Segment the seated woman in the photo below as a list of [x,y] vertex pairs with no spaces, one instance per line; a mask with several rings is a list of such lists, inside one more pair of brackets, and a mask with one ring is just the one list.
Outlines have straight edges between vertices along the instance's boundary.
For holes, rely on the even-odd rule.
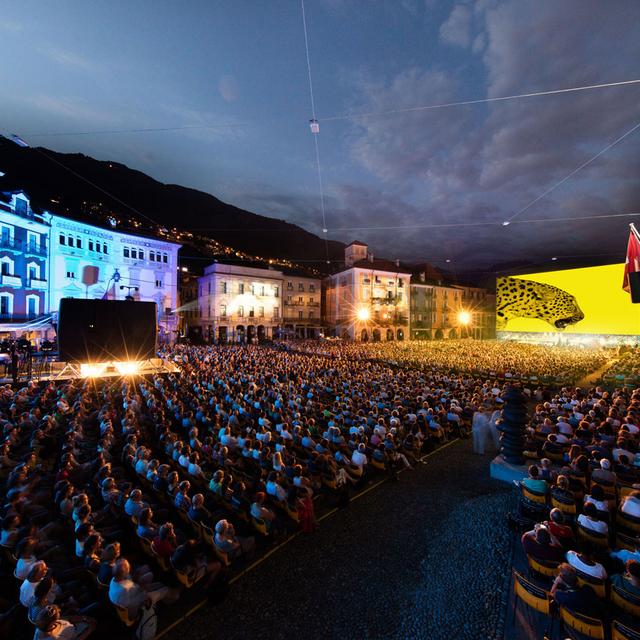
[[598,512],[599,519],[606,522],[609,522],[610,516],[610,510],[612,506],[606,498],[602,487],[597,484],[592,484],[591,489],[591,494],[584,497],[584,502],[590,502],[595,505]]
[[551,489],[551,496],[560,502],[571,503],[575,503],[575,495],[569,488],[569,481],[566,475],[559,475],[556,480],[556,484]]
[[241,538],[236,536],[233,525],[224,519],[216,523],[215,532],[215,545],[222,551],[227,554],[230,559],[234,559],[240,557],[251,556],[255,550],[255,538],[251,537]]
[[274,522],[276,521],[276,514],[264,505],[266,497],[264,492],[257,492],[254,497],[254,501],[251,505],[250,510],[251,517],[264,521],[267,527],[267,530],[270,531]]
[[191,582],[197,582],[206,576],[205,587],[210,586],[222,569],[220,562],[213,560],[209,560],[205,554],[199,551],[197,540],[190,539],[183,544],[177,547],[171,557],[171,564],[177,570],[186,574]]
[[222,482],[224,478],[225,472],[222,470],[217,470],[213,475],[210,481],[209,486],[209,490],[218,496],[222,496]]
[[189,481],[185,480],[178,485],[178,489],[175,496],[174,503],[177,508],[187,511],[191,508],[191,500],[188,495],[191,485]]
[[549,520],[544,522],[550,533],[562,546],[565,550],[571,547],[575,542],[575,537],[572,528],[565,523],[565,518],[563,512],[557,508],[552,508],[549,515]]
[[177,547],[178,543],[173,524],[171,522],[167,522],[160,527],[157,535],[152,544],[152,547],[155,553],[161,558],[168,562]]
[[86,616],[67,616],[61,619],[60,610],[56,605],[49,605],[41,609],[35,621],[36,631],[34,636],[34,640],[52,640],[61,638],[71,640],[84,640],[92,634],[97,626],[97,621],[93,618]]

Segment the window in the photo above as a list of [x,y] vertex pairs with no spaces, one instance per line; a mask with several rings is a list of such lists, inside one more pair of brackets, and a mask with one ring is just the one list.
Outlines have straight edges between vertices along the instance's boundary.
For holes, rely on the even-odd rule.
[[208,284],[208,293],[210,296],[211,292],[211,281],[209,281]]
[[313,303],[314,302],[314,298],[313,297],[309,297],[309,303]]
[[39,311],[39,298],[36,296],[26,296],[27,308],[27,315],[30,317],[34,317],[38,315]]
[[260,306],[259,309],[259,317],[263,318],[264,316],[264,306]]
[[299,296],[298,298],[298,302],[299,304],[303,304],[304,302],[303,296]]
[[244,294],[245,290],[245,284],[241,282],[238,286],[238,293],[240,294]]
[[243,317],[244,315],[244,308],[241,304],[238,308],[238,313],[236,314],[240,317]]
[[94,243],[91,239],[90,241],[89,239],[88,244],[89,251],[94,251]]
[[299,283],[298,286],[298,290],[300,291],[304,291],[304,285],[303,283]]
[[227,305],[225,304],[221,304],[220,307],[220,313],[222,317],[226,317],[227,313]]
[[[108,247],[106,243],[103,243],[102,248],[103,246],[103,252],[104,254],[108,254]],[[99,245],[98,247],[98,252],[99,250]]]
[[[59,244],[65,246],[66,244],[66,239],[65,235],[61,233],[59,236]],[[4,232],[4,227],[3,230]]]
[[168,261],[168,256],[165,252],[162,257],[163,259],[163,263],[167,263]]
[[227,282],[225,281],[223,281],[220,283],[221,287],[221,293],[226,294],[227,292]]
[[293,289],[293,285],[292,282],[287,282],[287,288],[288,290],[292,290]]
[[293,296],[289,295],[287,297],[287,302],[290,303],[292,302],[292,297]]
[[2,294],[0,297],[0,315],[7,316],[11,314],[12,310],[12,297],[7,294]]
[[275,285],[277,286],[274,286],[274,295],[275,297],[279,297],[279,286]]
[[278,319],[279,317],[279,307],[274,307],[273,310],[273,317],[274,319]]
[[163,286],[163,282],[160,280],[156,279],[155,282],[155,287],[158,288],[162,288]]
[[311,311],[309,313],[309,319],[313,319],[314,317],[314,313],[315,312]]
[[151,261],[155,261],[155,253],[154,251],[150,251],[149,254],[149,260]]
[[138,259],[143,260],[144,260],[144,250],[140,249],[138,251]]
[[75,272],[73,271],[67,271],[66,273],[66,277],[71,279],[75,279]]
[[1,274],[4,275],[11,275],[10,267],[10,263],[7,261],[3,261],[1,264]]
[[81,249],[82,247],[82,242],[81,238],[76,238],[76,244],[77,248]]
[[303,319],[303,311],[299,311],[298,313],[298,317],[299,319]]
[[123,253],[124,258],[129,258],[130,256],[129,248],[125,247],[124,246]]
[[311,292],[315,292],[315,286],[314,284],[310,284],[309,287],[309,291]]
[[39,265],[32,263],[28,263],[27,273],[29,280],[32,280],[39,279],[39,271],[40,273]]
[[70,247],[74,247],[74,238],[70,236],[69,235],[68,242],[68,246]]
[[[97,252],[99,253],[101,249],[101,247],[100,243],[96,243],[95,247]],[[104,245],[104,251],[106,254],[106,245]]]
[[255,310],[253,306],[252,305],[249,309],[249,317],[255,317]]
[[265,295],[265,285],[261,285],[261,291],[260,295],[263,296]]
[[31,251],[39,251],[40,239],[39,234],[33,232],[27,231],[27,239],[28,249]]

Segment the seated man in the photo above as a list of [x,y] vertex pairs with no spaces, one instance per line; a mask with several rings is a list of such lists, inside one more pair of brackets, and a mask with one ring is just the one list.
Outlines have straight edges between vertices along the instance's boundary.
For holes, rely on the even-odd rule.
[[602,564],[594,560],[591,554],[586,551],[580,552],[571,550],[566,553],[567,562],[577,570],[582,573],[597,579],[603,580],[607,580],[607,573]]
[[179,598],[179,592],[160,583],[151,583],[144,588],[132,579],[130,564],[125,558],[117,560],[109,589],[109,598],[112,603],[127,609],[130,617],[136,619],[142,606],[146,603],[155,604],[160,601],[169,603],[174,602]]
[[606,522],[600,520],[596,506],[591,502],[586,502],[583,509],[583,513],[578,516],[577,520],[578,524],[594,533],[608,535],[608,526]]
[[134,489],[130,494],[128,499],[126,500],[124,508],[126,514],[137,519],[139,519],[141,511],[149,506],[142,500],[142,493],[140,489]]
[[625,565],[625,574],[615,574],[611,576],[611,583],[638,598],[640,598],[640,562],[633,560],[628,560]]
[[535,493],[542,494],[546,494],[548,487],[548,485],[546,481],[539,478],[539,468],[535,465],[531,465],[528,470],[529,474],[529,477],[523,479],[522,483],[526,488]]
[[553,541],[547,527],[542,524],[536,524],[533,531],[527,532],[522,536],[522,542],[523,548],[526,554],[541,562],[561,562],[564,556],[564,552],[561,546]]
[[222,569],[220,562],[214,560],[210,561],[204,553],[198,552],[198,544],[196,540],[187,540],[185,543],[177,547],[171,558],[171,563],[175,569],[187,575],[190,581],[197,582],[204,577],[208,576],[205,586],[209,586]]
[[193,496],[191,507],[188,512],[188,515],[191,520],[197,523],[205,523],[208,527],[212,525],[211,518],[212,520],[212,515],[204,505],[205,500],[203,494],[199,493]]

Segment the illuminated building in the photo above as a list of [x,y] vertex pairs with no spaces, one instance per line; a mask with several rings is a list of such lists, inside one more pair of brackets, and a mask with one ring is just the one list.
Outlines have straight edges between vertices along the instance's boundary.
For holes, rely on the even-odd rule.
[[177,277],[179,244],[171,242],[98,227],[59,216],[49,214],[51,241],[51,257],[49,263],[49,273],[51,310],[55,317],[61,299],[65,297],[82,297],[112,299],[125,299],[129,296],[135,300],[155,302],[157,307],[158,333],[159,341],[170,341],[175,339],[178,326],[178,317],[174,312],[177,307]]
[[32,211],[28,197],[23,191],[0,194],[0,332],[21,332],[38,331],[43,323],[48,325],[48,318],[41,317],[49,311],[49,293],[47,277],[47,266],[49,255],[49,229],[44,218]]
[[292,273],[283,273],[283,324],[284,334],[302,338],[317,338],[321,330],[321,280]]
[[155,302],[158,310],[158,327],[160,339],[172,340],[176,337],[177,317],[174,313],[177,305],[177,256],[180,244],[99,227],[46,212],[36,213],[32,210],[28,196],[21,191],[0,194],[0,333],[9,333],[14,336],[53,337],[60,300],[64,297],[123,299],[129,295],[134,299]]
[[345,247],[345,269],[328,277],[325,281],[325,323],[336,336],[361,341],[381,341],[402,340],[409,337],[409,320],[410,272],[400,266],[399,261],[394,262],[382,259],[377,259],[369,252],[366,244],[356,241]]
[[411,320],[411,338],[416,339],[451,339],[471,337],[478,338],[486,338],[495,337],[495,297],[484,288],[461,285],[451,285],[446,283],[442,274],[426,264],[412,279],[411,288],[410,316]]
[[205,341],[228,342],[239,342],[287,337],[316,337],[321,329],[320,318],[321,280],[291,272],[284,273],[280,270],[233,264],[214,263],[205,268],[205,274],[198,279],[198,317],[196,321],[200,335]]

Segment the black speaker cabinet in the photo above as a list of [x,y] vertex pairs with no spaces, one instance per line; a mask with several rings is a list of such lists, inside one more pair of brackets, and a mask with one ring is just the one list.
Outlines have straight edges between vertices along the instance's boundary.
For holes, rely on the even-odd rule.
[[156,318],[156,304],[152,302],[120,301],[96,299],[63,298],[60,303],[57,329],[59,356],[61,361],[82,363],[135,360],[144,360],[155,357],[157,329]]

